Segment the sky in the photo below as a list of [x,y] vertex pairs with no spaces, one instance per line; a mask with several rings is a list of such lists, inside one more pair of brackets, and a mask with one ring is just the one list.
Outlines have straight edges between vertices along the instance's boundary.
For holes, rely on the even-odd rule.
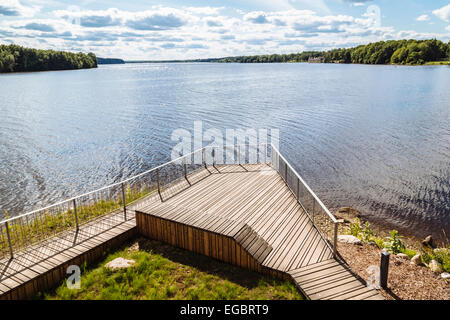
[[42,49],[66,50],[76,52],[94,52],[98,57],[122,58],[126,60],[156,60],[208,58],[247,55],[300,52],[307,50],[326,50],[335,48],[350,47],[375,41],[395,39],[425,39],[436,38],[446,42],[450,41],[450,1],[432,0],[234,0],[183,0],[156,1],[152,0],[102,0],[98,1],[88,0],[77,1],[61,0],[0,0],[0,44],[15,44]]

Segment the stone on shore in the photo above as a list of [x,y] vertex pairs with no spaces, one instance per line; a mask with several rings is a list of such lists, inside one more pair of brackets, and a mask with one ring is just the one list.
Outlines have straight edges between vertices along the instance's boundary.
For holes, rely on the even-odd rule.
[[135,261],[134,260],[130,260],[120,257],[111,261],[105,265],[105,267],[113,271],[119,270],[121,269],[125,269],[135,265]]
[[336,210],[335,216],[339,219],[343,219],[345,223],[351,223],[355,222],[356,218],[361,219],[361,214],[357,209],[350,207],[341,207],[337,212]]
[[431,260],[428,266],[433,272],[437,273],[441,273],[442,271],[442,270],[439,264],[436,260]]
[[416,254],[415,256],[411,258],[411,262],[409,262],[413,265],[422,265],[421,256],[420,254]]
[[446,280],[449,279],[450,279],[450,273],[446,272],[442,272],[444,273],[441,273],[441,277]]
[[399,253],[395,255],[397,256],[396,257],[403,259],[409,260],[409,256],[403,253]]
[[339,235],[338,237],[338,241],[340,242],[352,244],[361,245],[362,244],[361,240],[356,237],[352,235]]
[[435,247],[433,241],[433,239],[431,235],[427,236],[422,242],[422,243],[424,246],[428,246],[432,248],[434,248]]
[[433,253],[438,254],[449,254],[449,250],[450,251],[448,248],[435,248],[434,250],[433,248]]

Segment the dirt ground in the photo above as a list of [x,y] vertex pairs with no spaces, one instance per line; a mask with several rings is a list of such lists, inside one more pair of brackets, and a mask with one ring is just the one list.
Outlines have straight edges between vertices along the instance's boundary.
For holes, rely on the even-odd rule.
[[[450,300],[450,282],[446,282],[440,275],[435,273],[425,266],[419,266],[411,265],[409,259],[403,259],[391,254],[390,258],[388,278],[388,286],[387,290],[381,289],[380,293],[388,299],[401,300]],[[362,279],[367,280],[370,276],[366,269],[371,265],[380,266],[380,259],[381,249],[369,244],[357,245],[351,244],[339,243],[338,250],[340,255],[356,274],[358,274]]]

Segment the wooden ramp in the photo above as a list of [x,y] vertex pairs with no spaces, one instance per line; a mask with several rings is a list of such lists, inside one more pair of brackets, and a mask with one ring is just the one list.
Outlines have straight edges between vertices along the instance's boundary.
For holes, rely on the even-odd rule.
[[375,290],[368,289],[344,264],[334,259],[332,251],[329,246],[277,172],[265,163],[256,165],[229,165],[210,167],[203,172],[202,179],[197,179],[195,183],[188,180],[180,183],[190,185],[181,192],[170,192],[181,188],[174,186],[162,191],[163,203],[157,196],[136,208],[136,219],[138,232],[151,238],[164,241],[177,246],[260,272],[292,277],[300,289],[311,299],[367,299],[383,299]]
[[43,292],[60,284],[67,276],[67,268],[71,265],[80,266],[84,263],[91,263],[102,257],[103,253],[110,248],[121,245],[125,241],[136,235],[136,224],[133,212],[129,211],[127,220],[124,221],[123,212],[117,212],[106,215],[81,226],[78,231],[73,230],[65,232],[16,253],[13,259],[7,258],[0,259],[0,300],[15,300],[32,298],[39,292]]
[[369,288],[364,284],[362,280],[357,278],[345,264],[334,259],[330,259],[312,265],[294,270],[290,270],[288,273],[294,280],[304,293],[312,300],[384,300],[384,298],[375,290]]

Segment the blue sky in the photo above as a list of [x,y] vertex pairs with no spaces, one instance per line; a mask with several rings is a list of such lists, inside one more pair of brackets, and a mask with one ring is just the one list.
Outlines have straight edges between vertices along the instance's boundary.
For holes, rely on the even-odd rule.
[[209,0],[184,1],[172,0],[162,2],[153,0],[79,1],[57,0],[0,0],[0,44],[14,43],[37,48],[74,51],[93,52],[102,57],[120,57],[126,59],[186,59],[258,54],[299,52],[305,50],[323,50],[341,47],[349,47],[374,41],[411,38],[422,39],[435,38],[448,42],[450,38],[450,1],[432,0],[282,0]]

